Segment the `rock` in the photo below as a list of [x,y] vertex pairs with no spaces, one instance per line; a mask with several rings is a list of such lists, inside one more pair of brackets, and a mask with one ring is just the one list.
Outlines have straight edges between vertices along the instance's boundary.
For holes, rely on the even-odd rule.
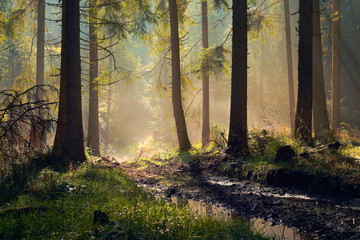
[[94,217],[93,224],[99,224],[101,225],[110,223],[109,218],[107,214],[102,212],[98,210],[97,210],[95,211],[94,212]]
[[174,188],[170,188],[165,191],[166,198],[170,198],[172,196],[176,193],[176,189]]
[[296,156],[295,152],[291,146],[289,145],[285,146],[283,146],[278,149],[276,154],[275,161],[276,162],[292,162],[294,157]]
[[339,142],[334,142],[336,143],[330,144],[329,143],[328,148],[335,151],[339,149],[341,145]]

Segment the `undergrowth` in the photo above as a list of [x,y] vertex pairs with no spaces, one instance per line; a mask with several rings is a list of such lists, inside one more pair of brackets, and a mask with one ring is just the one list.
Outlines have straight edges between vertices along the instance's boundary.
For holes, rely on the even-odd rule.
[[[252,234],[248,223],[218,221],[213,219],[198,216],[190,213],[186,207],[178,207],[164,200],[156,198],[138,186],[119,170],[106,168],[95,165],[86,165],[76,170],[61,174],[48,169],[43,169],[38,176],[27,183],[27,191],[0,207],[0,239],[264,239],[260,236]],[[106,213],[111,221],[107,224],[94,224],[93,219],[96,210]]]
[[[352,184],[360,184],[360,135],[358,131],[354,129],[347,130],[343,129],[336,135],[326,139],[315,141],[315,146],[310,147],[304,144],[300,141],[293,138],[288,137],[288,135],[281,131],[253,130],[249,132],[249,146],[251,154],[245,161],[241,161],[241,165],[235,171],[243,177],[248,177],[249,173],[257,178],[261,181],[265,178],[268,172],[274,169],[281,168],[288,168],[308,171],[317,174],[327,174],[340,177],[346,182]],[[290,145],[294,150],[297,156],[294,159],[294,161],[282,162],[275,161],[276,152],[282,146]],[[338,151],[327,149],[316,153],[316,148],[322,148],[338,140],[342,144]],[[305,157],[301,156],[302,153],[310,153]],[[226,168],[226,162],[222,168]]]

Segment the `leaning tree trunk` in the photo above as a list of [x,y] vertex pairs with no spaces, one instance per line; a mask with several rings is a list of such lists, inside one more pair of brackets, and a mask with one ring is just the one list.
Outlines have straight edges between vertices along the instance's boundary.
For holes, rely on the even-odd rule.
[[298,99],[296,112],[295,127],[295,136],[307,143],[310,143],[312,138],[312,76],[313,62],[312,53],[313,43],[312,39],[313,31],[312,27],[313,25],[312,14],[313,4],[313,0],[300,0],[299,7],[299,49],[298,78]]
[[295,119],[295,101],[294,86],[293,69],[292,48],[291,34],[290,21],[290,11],[289,0],[284,0],[285,16],[285,23],[286,45],[287,59],[288,81],[289,100],[290,114],[290,121],[291,131],[293,134],[295,127],[294,129]]
[[100,139],[99,132],[99,109],[98,88],[99,86],[97,82],[98,74],[98,54],[97,37],[95,24],[96,24],[97,15],[95,9],[90,9],[90,22],[89,26],[90,46],[90,60],[89,69],[90,67],[89,76],[90,76],[89,81],[89,109],[88,128],[87,145],[91,150],[91,154],[95,156],[100,156],[100,148],[99,143]]
[[243,0],[244,1],[233,1],[233,22],[232,57],[231,94],[230,124],[228,143],[229,152],[236,154],[248,154],[247,127],[247,43],[248,38],[247,33],[248,26],[247,25],[247,1]]
[[[36,85],[44,85],[44,59],[45,37],[45,20],[46,0],[39,0],[38,3],[37,29],[37,50],[36,73]],[[42,148],[45,144],[46,139],[44,126],[39,125],[35,122],[31,130],[31,142],[33,147],[38,148]],[[37,95],[37,101],[44,101],[43,92],[38,88]],[[42,119],[43,113],[40,108],[37,112],[38,119]]]
[[331,126],[333,130],[337,130],[340,126],[340,0],[333,0],[333,10],[332,33],[332,117]]
[[176,0],[169,0],[170,24],[171,29],[171,33],[172,69],[172,95],[173,109],[180,148],[181,151],[186,151],[190,149],[191,145],[190,141],[188,137],[186,124],[185,117],[182,104],[181,91],[181,84],[180,61],[179,36],[178,27],[178,16],[177,5]]
[[313,3],[313,66],[313,110],[314,132],[315,136],[320,136],[324,133],[330,129],[327,109],[324,78],[323,63],[322,50],[321,35],[320,12],[320,0],[314,0]]
[[[202,139],[202,146],[205,147],[208,143],[208,142],[210,135],[210,117],[209,96],[209,76],[206,72],[202,74],[203,97],[203,106]],[[209,47],[208,20],[208,11],[207,0],[203,0],[201,4],[202,4],[202,46],[205,50]]]
[[[86,160],[84,149],[84,143],[82,119],[81,98],[81,72],[80,49],[80,0],[63,0],[62,4],[62,8],[64,12],[62,22],[63,33],[62,38],[62,49],[64,49],[61,59],[61,79],[65,81],[65,89],[66,95],[65,110],[66,116],[64,138],[61,148],[61,152],[59,157],[61,161],[65,166],[69,166],[83,162]],[[65,106],[60,104],[60,107]]]

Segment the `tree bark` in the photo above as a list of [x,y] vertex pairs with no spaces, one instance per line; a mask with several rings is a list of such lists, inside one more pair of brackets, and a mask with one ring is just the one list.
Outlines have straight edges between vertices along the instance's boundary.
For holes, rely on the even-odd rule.
[[[54,141],[53,152],[56,156],[60,156],[61,154],[61,149],[64,142],[65,133],[66,115],[66,80],[65,75],[63,71],[65,68],[65,61],[61,60],[60,77],[60,91],[59,96],[58,115],[55,136]],[[66,55],[66,50],[64,46],[65,29],[62,25],[61,34],[62,38],[61,59]],[[65,13],[65,9],[63,7],[62,10],[62,22],[64,23],[66,19]]]
[[[36,73],[36,85],[44,85],[44,59],[45,37],[45,20],[46,0],[38,0],[38,5],[37,28],[37,50]],[[45,141],[46,141],[43,127],[38,124],[34,123],[31,130],[31,142],[34,148],[41,148],[45,145]],[[38,89],[37,96],[37,101],[40,101],[44,100],[43,93],[42,91]],[[40,109],[37,114],[40,119],[43,117],[43,113]]]
[[181,83],[180,60],[180,50],[178,26],[178,16],[177,5],[176,0],[169,0],[170,23],[171,33],[172,67],[172,95],[173,109],[180,149],[182,151],[186,151],[190,149],[191,145],[187,132],[185,117],[182,104],[181,91]]
[[[89,26],[90,46],[90,60],[89,69],[90,67],[89,76],[90,76],[89,81],[89,111],[88,128],[87,145],[91,150],[91,154],[95,156],[100,156],[100,148],[99,143],[100,139],[99,132],[99,107],[98,90],[99,86],[97,82],[98,74],[98,49],[97,42],[96,25],[95,27],[97,15],[95,9],[90,9],[90,22]],[[90,5],[96,5],[92,4]]]
[[[66,116],[64,138],[61,148],[61,152],[59,157],[62,163],[69,167],[73,164],[75,165],[86,160],[84,149],[84,143],[82,119],[81,100],[81,72],[80,49],[80,0],[63,0],[62,4],[62,8],[64,12],[62,22],[63,33],[62,38],[62,55],[61,74],[62,78],[65,82],[66,99],[65,106],[65,112]],[[60,107],[65,105],[60,105]]]
[[291,131],[293,134],[295,127],[294,129],[295,121],[295,101],[294,86],[293,69],[292,48],[291,34],[290,21],[290,11],[289,0],[284,0],[285,16],[285,23],[286,45],[287,59],[288,81],[288,87],[290,114],[290,123]]
[[332,117],[331,126],[333,130],[339,129],[340,125],[340,0],[333,0],[333,10],[332,33]]
[[[210,137],[210,122],[209,89],[209,76],[207,73],[203,73],[202,76],[203,98],[203,106],[202,139],[202,146],[205,147],[209,143],[208,141]],[[201,4],[202,8],[202,46],[205,50],[209,47],[208,20],[208,9],[207,0],[203,0]]]
[[248,154],[247,127],[247,51],[248,41],[247,31],[248,27],[247,22],[247,1],[243,0],[244,1],[233,1],[233,25],[232,48],[232,64],[231,87],[231,98],[230,121],[228,144],[229,152],[237,154]]
[[298,78],[298,97],[296,113],[295,126],[295,137],[299,138],[306,143],[310,143],[312,139],[312,99],[313,95],[312,90],[312,77],[313,62],[312,53],[313,43],[312,39],[313,35],[313,20],[312,16],[313,4],[313,0],[300,0],[299,7],[299,49]]
[[314,0],[313,3],[313,66],[313,110],[314,132],[315,136],[321,136],[322,134],[330,129],[327,109],[324,78],[323,63],[322,49],[321,34],[320,11],[320,0]]

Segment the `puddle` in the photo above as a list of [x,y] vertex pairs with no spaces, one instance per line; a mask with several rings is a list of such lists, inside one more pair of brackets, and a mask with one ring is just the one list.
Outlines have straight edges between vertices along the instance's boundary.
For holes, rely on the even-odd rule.
[[[289,228],[283,225],[275,225],[271,222],[260,219],[253,218],[255,219],[250,219],[250,222],[254,231],[271,238],[277,240],[314,240],[319,239],[311,235],[298,232],[296,229]],[[191,212],[197,213],[201,216],[206,217],[213,217],[219,220],[225,221],[234,220],[246,220],[243,217],[236,215],[231,211],[220,206],[210,204],[200,201],[189,199],[188,200],[177,197],[171,197],[170,200],[178,206],[188,206]]]
[[[318,200],[314,198],[307,195],[293,194],[288,193],[284,192],[280,193],[274,193],[274,188],[269,187],[265,187],[260,185],[250,184],[250,182],[246,181],[235,181],[219,177],[212,177],[208,182],[214,185],[218,185],[230,187],[233,187],[236,194],[240,193],[245,194],[252,194],[270,197],[299,201],[312,201],[316,202]],[[277,189],[278,191],[282,191],[281,189]],[[251,185],[251,187],[247,186]]]

